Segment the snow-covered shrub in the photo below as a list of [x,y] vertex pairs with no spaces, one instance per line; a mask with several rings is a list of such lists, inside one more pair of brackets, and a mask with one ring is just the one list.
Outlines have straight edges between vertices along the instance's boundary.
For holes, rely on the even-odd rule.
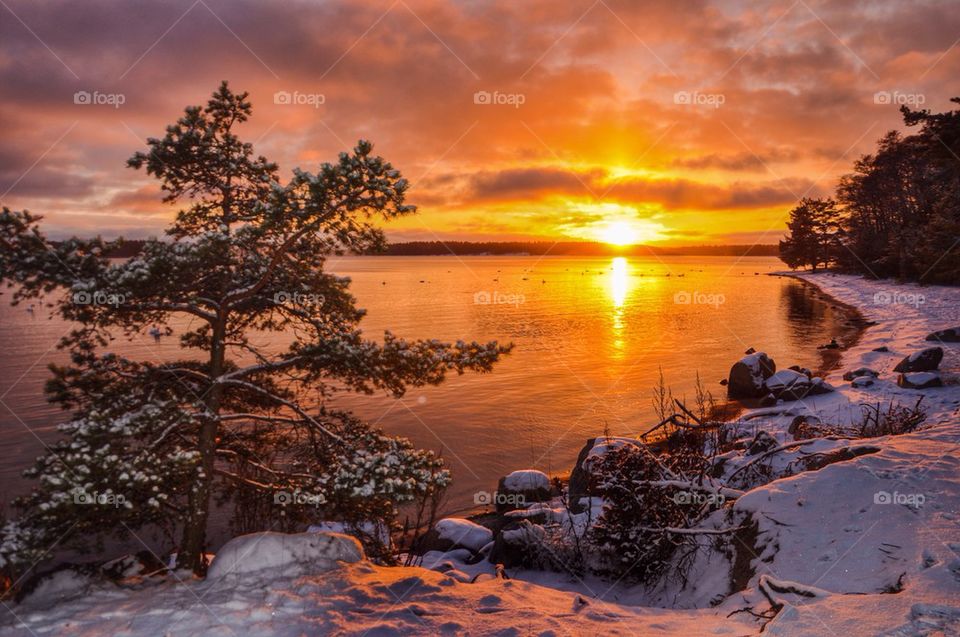
[[866,404],[861,406],[862,420],[856,429],[856,436],[863,438],[870,438],[891,435],[900,435],[916,431],[926,420],[926,411],[921,406],[922,396],[911,409],[895,401],[891,401],[885,410],[880,403],[873,405]]
[[669,568],[678,568],[675,559],[679,548],[691,545],[693,536],[674,531],[690,528],[723,503],[722,499],[702,493],[695,484],[684,481],[679,466],[689,465],[696,454],[691,451],[688,440],[682,446],[688,452],[673,459],[666,455],[659,457],[643,446],[626,446],[607,453],[594,468],[596,486],[604,500],[603,512],[591,529],[589,540],[602,559],[597,572],[614,578],[651,584],[660,579]]

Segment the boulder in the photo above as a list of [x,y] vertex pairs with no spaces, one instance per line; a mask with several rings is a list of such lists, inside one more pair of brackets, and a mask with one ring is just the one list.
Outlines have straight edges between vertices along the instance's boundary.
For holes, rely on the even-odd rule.
[[502,512],[523,507],[528,504],[547,501],[552,497],[550,479],[545,473],[535,470],[519,470],[502,477],[499,482],[495,504],[498,512]]
[[770,407],[774,406],[778,404],[778,398],[771,393],[767,393],[761,400],[760,403],[761,407]]
[[875,348],[871,351],[875,352],[886,353],[890,351],[888,347],[886,346],[882,346]]
[[479,551],[493,540],[493,532],[489,529],[466,519],[454,518],[445,518],[438,521],[434,526],[438,539],[449,547],[444,550],[448,551],[452,548],[463,548],[475,553]]
[[960,327],[953,328],[936,331],[928,335],[925,340],[929,341],[948,342],[960,342]]
[[776,372],[776,362],[764,352],[757,352],[743,357],[733,365],[729,373],[728,386],[728,394],[730,398],[754,398],[761,397],[766,393],[764,389],[764,381]]
[[865,367],[862,367],[857,369],[849,371],[843,374],[843,380],[848,381],[852,381],[857,378],[865,376],[875,378],[879,376],[879,372]]
[[875,381],[873,376],[859,376],[851,380],[851,387],[858,388],[863,388],[868,387],[873,385]]
[[545,532],[543,527],[524,520],[507,525],[497,536],[488,559],[491,563],[500,564],[507,568],[519,567],[536,569],[543,568],[549,558],[545,558],[543,548],[546,542]]
[[905,358],[894,368],[894,371],[899,373],[918,372],[932,371],[937,369],[943,357],[943,349],[940,347],[932,347],[916,352]]
[[944,386],[942,380],[938,374],[934,372],[918,372],[902,374],[898,377],[897,383],[900,387],[916,389],[921,389]]
[[767,391],[777,399],[788,400],[799,400],[811,395],[821,394],[831,392],[833,388],[818,377],[811,378],[805,374],[789,369],[776,372],[767,379],[764,384]]
[[242,578],[254,573],[267,572],[289,576],[319,573],[337,568],[339,562],[355,563],[364,559],[364,553],[358,539],[338,533],[301,533],[289,534],[274,532],[261,532],[235,537],[222,546],[214,558],[208,570],[207,577],[217,580],[227,576]]

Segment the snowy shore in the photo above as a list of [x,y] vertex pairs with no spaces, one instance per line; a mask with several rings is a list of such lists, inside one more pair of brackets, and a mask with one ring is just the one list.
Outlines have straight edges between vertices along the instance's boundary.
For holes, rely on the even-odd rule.
[[[919,635],[960,633],[960,343],[925,341],[930,332],[960,326],[960,288],[922,287],[822,273],[798,275],[839,301],[857,308],[873,324],[843,356],[841,367],[825,378],[837,391],[744,413],[749,424],[786,444],[795,439],[787,430],[799,415],[842,426],[861,420],[861,405],[894,400],[911,407],[921,395],[928,415],[923,430],[899,436],[817,442],[815,447],[823,452],[848,451],[851,458],[743,490],[732,509],[757,521],[757,533],[749,547],[749,578],[743,591],[729,595],[730,564],[700,562],[694,571],[695,581],[685,590],[662,591],[655,599],[619,584],[544,572],[511,572],[512,580],[499,579],[488,561],[468,565],[464,550],[428,555],[423,567],[385,568],[351,556],[347,544],[333,542],[337,549],[302,547],[291,535],[289,550],[274,536],[271,559],[260,559],[257,542],[219,558],[221,564],[205,582],[183,574],[130,578],[123,587],[78,577],[52,581],[19,604],[7,603],[0,611],[0,635],[132,635],[472,634],[495,635],[544,634],[703,634],[736,635],[757,633],[763,623],[742,609],[767,610],[772,599],[784,605],[764,630],[771,635]],[[944,387],[919,390],[899,387],[894,367],[906,356],[935,345],[945,350],[939,368]],[[863,367],[879,373],[872,383],[856,387],[842,379],[843,372]]]

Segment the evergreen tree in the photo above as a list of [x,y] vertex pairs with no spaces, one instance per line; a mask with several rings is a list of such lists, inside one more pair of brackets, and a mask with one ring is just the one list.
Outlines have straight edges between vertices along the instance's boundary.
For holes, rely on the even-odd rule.
[[789,236],[779,242],[780,248],[780,258],[791,268],[809,266],[815,271],[821,265],[827,265],[831,260],[836,222],[838,213],[835,202],[830,199],[805,199],[790,212],[790,219],[788,223]]
[[[202,573],[208,521],[213,499],[277,503],[272,517],[301,520],[313,517],[389,520],[397,504],[445,487],[450,478],[437,457],[371,428],[347,414],[323,408],[337,391],[404,393],[407,387],[441,383],[448,373],[487,372],[510,347],[472,342],[407,341],[386,332],[381,342],[365,339],[357,326],[364,314],[348,291],[349,280],[323,270],[328,255],[373,250],[385,242],[374,221],[412,214],[416,208],[404,203],[408,182],[365,141],[315,173],[298,170],[282,184],[277,167],[236,136],[235,129],[252,114],[246,93],[233,93],[224,81],[205,107],[188,107],[180,119],[127,163],[159,179],[167,202],[183,203],[164,240],[148,240],[138,256],[117,264],[104,257],[123,242],[73,239],[53,244],[39,230],[40,217],[4,208],[0,217],[0,278],[15,286],[14,302],[40,298],[77,327],[60,345],[71,353],[70,365],[55,368],[47,388],[50,398],[73,414],[60,428],[65,435],[29,472],[39,484],[18,502],[19,518],[6,524],[0,546],[0,566],[12,567],[41,558],[52,545],[84,546],[110,532],[122,536],[148,524],[178,532],[178,566]],[[192,320],[180,339],[183,360],[166,363],[134,360],[104,349],[111,341],[142,334],[181,315]],[[269,333],[290,340],[286,349],[261,345]],[[319,405],[306,399],[320,394]]]

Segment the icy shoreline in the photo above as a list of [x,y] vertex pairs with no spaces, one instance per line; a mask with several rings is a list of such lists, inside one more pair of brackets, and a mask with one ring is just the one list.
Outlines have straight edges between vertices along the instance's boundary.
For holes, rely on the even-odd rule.
[[[673,591],[675,608],[647,608],[648,598],[630,589],[588,577],[578,581],[557,573],[513,572],[514,580],[499,579],[489,561],[467,565],[463,551],[432,555],[423,568],[385,568],[362,561],[308,574],[246,573],[244,578],[132,578],[128,587],[77,580],[5,608],[2,635],[62,634],[99,635],[212,634],[216,635],[387,634],[741,634],[757,633],[761,624],[742,609],[768,609],[771,597],[784,606],[766,628],[765,635],[867,634],[924,635],[939,629],[949,635],[960,628],[960,343],[926,342],[929,332],[960,326],[960,288],[905,286],[827,273],[790,273],[819,287],[823,293],[857,309],[872,325],[842,356],[841,365],[825,377],[838,391],[770,408],[745,411],[750,423],[786,442],[790,423],[799,415],[810,415],[830,423],[849,424],[861,417],[861,404],[896,400],[910,405],[921,395],[928,414],[925,428],[918,432],[851,443],[824,444],[825,450],[870,445],[870,453],[749,489],[732,506],[758,522],[758,533],[749,549],[750,577],[745,589],[711,608],[708,601],[727,586],[730,565],[700,564],[696,584],[686,591]],[[893,368],[902,358],[934,344],[945,349],[940,367],[946,387],[921,390],[898,387]],[[856,387],[841,379],[844,371],[868,366],[880,374],[871,385]]]

